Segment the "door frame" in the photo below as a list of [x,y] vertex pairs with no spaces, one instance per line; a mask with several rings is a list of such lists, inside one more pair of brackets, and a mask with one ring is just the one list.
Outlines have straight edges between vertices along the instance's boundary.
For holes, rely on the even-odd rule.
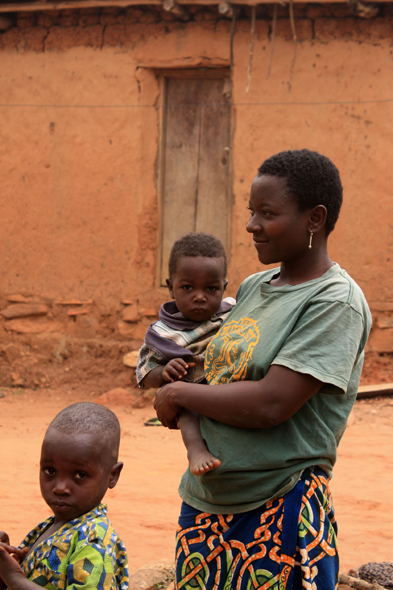
[[[163,209],[165,178],[165,150],[166,128],[166,111],[168,80],[172,78],[197,79],[223,79],[228,80],[230,93],[232,91],[231,86],[231,72],[230,67],[223,68],[215,67],[208,68],[204,67],[196,68],[168,68],[156,70],[156,75],[158,79],[159,93],[157,104],[158,110],[158,142],[156,175],[158,218],[159,216],[158,231],[157,260],[156,275],[156,287],[164,287],[161,281],[161,276],[163,229]],[[233,165],[232,150],[234,129],[234,109],[232,105],[231,110],[229,135],[230,139],[230,148],[228,172],[228,189],[229,217],[227,221],[227,228],[228,244],[224,245],[226,247],[228,262],[228,267],[231,255],[232,231],[233,184]]]

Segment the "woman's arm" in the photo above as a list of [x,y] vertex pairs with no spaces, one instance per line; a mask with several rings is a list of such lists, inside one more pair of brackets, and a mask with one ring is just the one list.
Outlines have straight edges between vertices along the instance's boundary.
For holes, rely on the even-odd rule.
[[177,419],[182,407],[231,426],[250,428],[268,428],[284,422],[290,418],[322,387],[323,383],[310,375],[300,373],[279,365],[272,365],[264,378],[258,381],[241,381],[215,386],[179,382],[168,384],[159,391],[154,405],[158,418],[164,426],[171,428],[177,428]]

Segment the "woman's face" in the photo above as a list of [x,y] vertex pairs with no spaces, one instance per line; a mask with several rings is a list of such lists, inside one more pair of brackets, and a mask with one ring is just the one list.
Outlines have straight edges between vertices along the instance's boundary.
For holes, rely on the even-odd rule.
[[250,194],[249,208],[251,213],[250,219],[246,227],[247,231],[253,235],[254,243],[260,262],[266,264],[295,261],[307,252],[309,243],[310,211],[299,211],[297,201],[287,193],[286,179],[265,175],[258,175],[253,181]]

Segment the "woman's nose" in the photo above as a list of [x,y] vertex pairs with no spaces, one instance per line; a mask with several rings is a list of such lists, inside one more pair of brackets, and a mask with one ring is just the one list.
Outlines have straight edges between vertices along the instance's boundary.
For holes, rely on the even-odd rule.
[[253,233],[261,229],[261,227],[260,223],[256,222],[255,218],[253,216],[248,222],[246,225],[246,231],[250,233]]
[[246,225],[246,231],[252,234],[254,225],[251,218]]

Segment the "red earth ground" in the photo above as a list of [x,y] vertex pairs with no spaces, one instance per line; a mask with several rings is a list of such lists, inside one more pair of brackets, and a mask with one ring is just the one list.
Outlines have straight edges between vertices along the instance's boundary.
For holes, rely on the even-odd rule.
[[[121,458],[124,462],[124,469],[117,487],[108,492],[106,499],[113,524],[126,543],[129,554],[131,572],[160,559],[172,559],[174,555],[174,540],[177,517],[180,505],[177,488],[182,473],[186,466],[186,456],[179,433],[159,427],[146,427],[143,422],[155,414],[149,401],[143,408],[135,408],[126,404],[111,406],[118,416],[122,427]],[[393,488],[392,441],[393,396],[357,401],[339,449],[339,456],[331,486],[334,497],[339,526],[339,540],[341,551],[341,568],[344,572],[370,561],[392,561],[393,533]],[[51,389],[37,390],[2,388],[0,403],[0,463],[1,473],[0,490],[1,504],[0,529],[8,531],[12,543],[18,544],[26,533],[50,514],[40,495],[38,481],[38,465],[41,441],[47,425],[59,410],[72,402],[85,400],[94,401],[102,391],[96,382],[93,390],[91,384],[85,382],[80,386],[74,382]],[[377,379],[387,381],[388,371],[382,367]],[[371,382],[366,368],[364,382]]]

